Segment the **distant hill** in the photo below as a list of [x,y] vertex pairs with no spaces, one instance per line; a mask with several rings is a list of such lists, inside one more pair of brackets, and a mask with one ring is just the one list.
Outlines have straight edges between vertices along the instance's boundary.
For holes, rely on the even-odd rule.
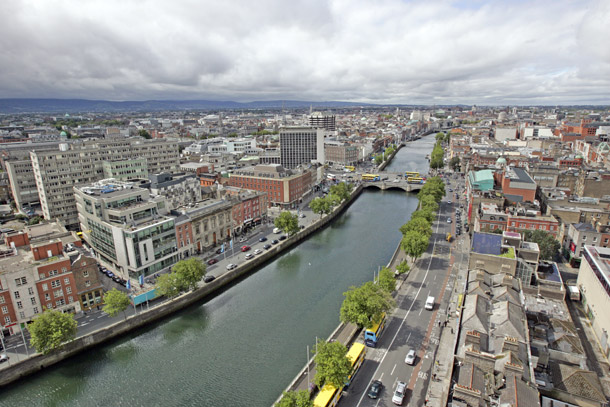
[[77,99],[0,99],[0,113],[6,114],[27,113],[68,113],[101,112],[128,112],[151,111],[201,110],[234,109],[295,108],[305,108],[311,106],[315,108],[325,108],[359,106],[377,106],[369,104],[334,101],[323,102],[297,101],[290,100],[258,101],[244,103],[229,101],[191,100],[161,100],[139,101],[123,101],[119,102],[113,101]]

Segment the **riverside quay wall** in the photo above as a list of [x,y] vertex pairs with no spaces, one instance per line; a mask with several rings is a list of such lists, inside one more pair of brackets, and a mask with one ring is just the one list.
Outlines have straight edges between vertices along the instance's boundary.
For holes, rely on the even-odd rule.
[[363,187],[359,184],[352,192],[351,197],[334,209],[332,213],[321,217],[315,222],[259,256],[218,277],[212,282],[192,291],[183,294],[169,301],[152,306],[147,310],[83,336],[78,337],[47,355],[35,354],[0,371],[0,386],[4,386],[86,350],[93,348],[104,343],[121,337],[136,329],[144,327],[168,316],[219,291],[229,284],[258,270],[259,266],[272,259],[282,252],[296,245],[306,239],[313,233],[325,227],[346,209],[359,195],[362,191]]

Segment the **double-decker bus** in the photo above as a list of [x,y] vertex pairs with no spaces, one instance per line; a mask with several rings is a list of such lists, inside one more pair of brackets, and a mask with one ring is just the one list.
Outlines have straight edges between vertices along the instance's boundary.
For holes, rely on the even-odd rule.
[[355,166],[344,166],[344,170],[347,172],[355,172]]
[[405,177],[419,177],[420,175],[420,173],[418,172],[414,172],[406,171],[405,173]]
[[380,180],[380,176],[377,174],[363,174],[361,178],[362,178],[363,181],[378,181]]
[[338,389],[330,384],[325,384],[319,392],[315,398],[313,403],[314,407],[335,407],[338,403],[342,395],[342,389]]
[[348,359],[349,359],[351,364],[351,368],[350,373],[344,387],[349,387],[353,378],[358,371],[364,360],[366,351],[365,345],[356,341],[350,348],[347,354]]
[[382,332],[385,326],[386,315],[384,312],[377,320],[373,321],[373,324],[371,328],[365,330],[364,337],[364,341],[366,346],[372,347],[376,347],[377,343]]
[[418,177],[408,177],[407,179],[407,183],[414,184],[420,184],[424,183],[424,178]]

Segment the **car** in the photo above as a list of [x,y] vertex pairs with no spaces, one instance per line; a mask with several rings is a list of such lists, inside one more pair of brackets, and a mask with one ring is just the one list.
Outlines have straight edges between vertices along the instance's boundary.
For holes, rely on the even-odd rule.
[[302,212],[299,216],[299,218],[304,218],[307,216],[303,213]]
[[227,265],[226,268],[228,270],[232,270],[236,268],[237,266],[238,265],[234,264],[231,263]]
[[112,271],[107,271],[106,275],[111,278],[115,277],[114,276],[114,273],[110,272]]
[[212,282],[215,278],[215,276],[211,275],[206,275],[204,278],[204,282],[207,283],[208,283]]
[[406,390],[406,383],[402,381],[398,381],[396,389],[392,398],[393,403],[398,405],[402,405],[404,398]]
[[212,265],[218,262],[218,259],[214,258],[212,258],[208,260],[207,263],[208,265]]
[[118,276],[116,275],[111,279],[115,282],[120,284],[122,279]]
[[9,359],[9,357],[5,354],[1,354],[0,357],[0,363],[7,362]]
[[281,229],[280,229],[276,227],[276,228],[273,229],[273,233],[276,234],[277,234],[281,233]]
[[271,241],[272,242],[270,243],[274,245],[279,243],[280,242],[276,239],[275,239]]
[[249,246],[245,245],[241,247],[241,251],[244,252],[246,252],[250,250],[252,248]]
[[246,260],[249,260],[255,257],[253,253],[248,253],[245,257]]
[[379,380],[374,380],[371,384],[367,393],[367,396],[372,399],[377,399],[382,389],[383,385],[381,381]]
[[259,255],[260,254],[264,252],[260,249],[256,249],[254,252],[255,255]]
[[400,180],[399,179],[395,179],[391,182],[396,183],[400,182]]
[[267,237],[263,236],[264,237],[259,238],[259,242],[263,242],[267,241]]
[[221,248],[223,247],[219,248],[216,250],[216,254],[220,254],[223,253],[223,248]]
[[288,237],[285,235],[281,235],[279,238],[280,241],[282,241],[286,239]]
[[451,218],[447,218],[447,223],[452,223],[452,222]]
[[239,240],[239,242],[246,242],[247,240],[247,238],[245,237],[241,237]]
[[263,249],[267,250],[271,248],[273,246],[270,244],[265,244],[263,247]]
[[301,230],[305,228],[305,226],[304,225],[300,225],[300,228]]
[[453,192],[453,189],[451,188],[449,188],[449,192]]
[[413,349],[411,349],[407,354],[405,359],[405,363],[409,365],[413,365],[415,364],[416,356],[416,351]]
[[447,201],[448,204],[452,204],[452,201],[450,200]]

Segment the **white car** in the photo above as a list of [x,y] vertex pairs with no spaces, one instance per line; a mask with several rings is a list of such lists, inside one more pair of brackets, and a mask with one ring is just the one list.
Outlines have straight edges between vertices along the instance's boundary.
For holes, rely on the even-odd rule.
[[452,223],[452,222],[451,218],[447,218],[447,223]]
[[413,349],[411,349],[407,354],[405,359],[405,363],[409,365],[413,365],[415,364],[416,356],[416,351]]
[[5,354],[1,354],[0,357],[0,363],[7,362],[9,359],[9,357]]
[[259,249],[256,249],[254,252],[255,255],[259,255],[259,254],[263,253],[263,251]]
[[391,182],[397,183],[401,181],[399,179],[395,179]]
[[399,381],[397,385],[396,389],[392,398],[393,403],[398,405],[402,405],[404,398],[406,390],[406,383],[401,381]]
[[250,260],[250,259],[254,258],[254,254],[252,253],[248,253],[245,257],[246,260]]
[[232,270],[236,268],[237,266],[238,265],[234,264],[231,263],[227,265],[226,268],[228,270]]

